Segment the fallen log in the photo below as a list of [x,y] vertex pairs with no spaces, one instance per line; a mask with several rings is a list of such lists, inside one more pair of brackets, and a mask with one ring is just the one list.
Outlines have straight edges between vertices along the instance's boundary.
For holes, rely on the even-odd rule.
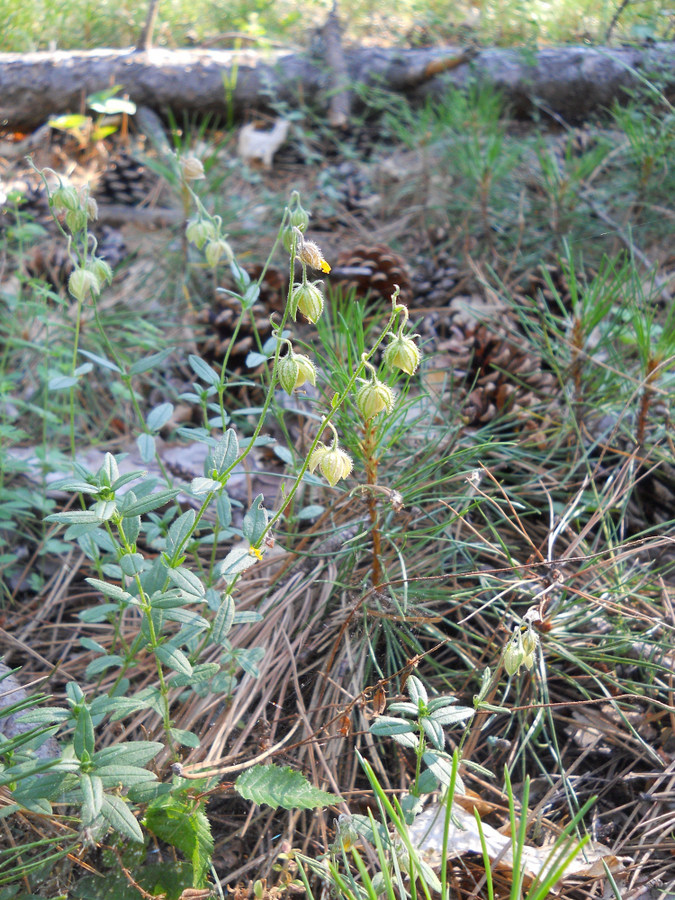
[[[272,103],[307,104],[326,112],[335,81],[324,60],[278,50],[264,54],[246,50],[170,50],[155,48],[145,51],[104,49],[88,51],[0,54],[0,126],[25,130],[40,125],[50,116],[83,110],[87,95],[118,83],[133,101],[161,112],[209,114],[240,118],[254,110],[269,110]],[[546,48],[537,52],[514,49],[489,49],[471,53],[455,46],[417,49],[354,48],[343,51],[348,83],[378,86],[408,96],[413,102],[429,97],[439,98],[475,79],[488,82],[501,90],[517,116],[530,115],[537,110],[575,122],[627,95],[625,89],[638,89],[654,77],[668,96],[675,91],[675,47],[671,44],[657,44],[640,48],[625,47],[611,48],[574,47]]]

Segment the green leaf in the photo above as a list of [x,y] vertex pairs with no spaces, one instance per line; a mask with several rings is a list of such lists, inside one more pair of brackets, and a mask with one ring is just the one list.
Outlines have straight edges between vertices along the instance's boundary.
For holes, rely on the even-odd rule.
[[97,768],[113,764],[143,766],[151,760],[164,748],[164,744],[154,741],[129,741],[107,747],[93,754],[92,761]]
[[262,614],[254,610],[241,610],[235,612],[233,623],[234,625],[243,624],[253,624],[262,621],[263,617]]
[[224,579],[228,584],[232,582],[236,576],[242,573],[257,563],[257,558],[250,552],[249,547],[240,545],[230,551],[224,559],[214,567],[218,575]]
[[221,528],[226,529],[229,527],[232,521],[232,510],[230,498],[223,490],[218,496],[216,502],[216,510]]
[[145,567],[146,561],[142,554],[138,553],[129,553],[122,555],[119,559],[119,565],[124,575],[131,577],[141,573]]
[[149,356],[138,360],[129,367],[129,375],[135,375],[143,373],[152,369],[164,362],[173,352],[173,348],[167,348]]
[[169,421],[174,411],[174,405],[168,402],[165,402],[153,408],[149,413],[146,419],[147,428],[152,432],[157,432]]
[[142,461],[145,463],[149,463],[155,457],[155,440],[153,436],[144,432],[138,435],[136,441]]
[[78,479],[68,476],[50,483],[50,490],[61,490],[71,492],[77,492],[87,494],[94,494],[98,493],[99,487],[81,479]]
[[124,516],[142,515],[150,511],[165,505],[173,499],[181,490],[177,488],[175,489],[166,489],[139,500],[132,504],[124,510]]
[[420,679],[413,675],[408,678],[406,685],[406,690],[412,702],[417,705],[420,701],[426,705],[428,701],[428,694],[423,684]]
[[135,544],[140,533],[141,523],[141,519],[138,515],[131,517],[125,517],[123,525],[124,533],[128,542],[133,545]]
[[190,486],[192,493],[199,495],[219,490],[222,486],[221,482],[205,477],[196,477],[192,479]]
[[144,768],[136,766],[122,765],[117,763],[106,766],[97,767],[95,771],[97,776],[101,778],[104,787],[111,788],[120,785],[126,786],[148,782],[155,781],[158,777],[153,773]]
[[324,512],[325,508],[323,505],[313,504],[305,507],[296,514],[296,519],[301,520],[308,520],[316,518]]
[[183,746],[186,746],[195,749],[199,748],[200,742],[198,736],[188,730],[171,727],[171,735],[174,740]]
[[99,525],[103,523],[105,519],[93,511],[88,511],[82,510],[80,511],[71,511],[54,514],[45,517],[44,521],[53,522],[70,525],[75,524]]
[[101,813],[115,831],[121,835],[141,844],[144,842],[142,831],[137,821],[130,810],[122,799],[112,794],[104,794],[101,810]]
[[52,391],[64,390],[77,384],[78,378],[72,376],[62,375],[51,378],[48,382],[48,389]]
[[168,570],[168,575],[171,581],[190,599],[200,601],[204,599],[206,590],[200,579],[193,573],[189,570],[183,567]]
[[94,753],[95,741],[92,718],[89,709],[85,706],[81,706],[78,712],[75,729],[73,737],[73,748],[77,757],[82,760],[84,753],[90,757]]
[[166,548],[167,553],[172,557],[178,548],[182,547],[184,543],[191,533],[195,523],[196,515],[195,510],[189,509],[173,522],[169,530],[167,537]]
[[106,358],[82,349],[80,349],[78,353],[90,359],[99,365],[116,373],[121,373],[121,369],[117,365]]
[[371,724],[369,729],[372,734],[383,736],[389,736],[414,732],[415,728],[412,723],[399,718],[381,715]]
[[112,598],[118,601],[126,603],[135,602],[135,598],[129,593],[120,587],[94,578],[87,578],[86,580],[90,585],[103,594]]
[[243,536],[248,539],[250,545],[256,545],[262,537],[266,527],[268,519],[267,512],[263,506],[264,499],[263,494],[259,494],[254,500],[249,510],[244,517],[242,528]]
[[213,621],[211,638],[215,644],[222,644],[227,637],[234,621],[235,609],[234,599],[229,595],[225,595]]
[[212,367],[198,356],[191,354],[188,358],[189,365],[198,377],[206,383],[214,386],[220,384],[220,376]]
[[258,664],[265,656],[265,650],[261,647],[252,647],[254,648],[238,649],[235,653],[236,660],[246,673],[257,679],[260,675]]
[[445,786],[449,786],[451,782],[453,765],[451,756],[433,751],[426,751],[423,755],[423,760],[438,781]]
[[247,356],[245,362],[246,367],[250,369],[254,369],[267,362],[268,357],[267,356],[256,351],[250,351]]
[[195,632],[207,630],[210,626],[210,622],[195,611],[183,608],[172,608],[165,611],[165,619],[171,621],[175,621],[187,626]]
[[424,715],[421,720],[422,727],[429,740],[437,749],[442,750],[445,743],[445,736],[442,726],[436,721]]
[[121,667],[125,660],[119,655],[102,656],[94,660],[86,667],[85,676],[87,680],[92,680],[98,675],[110,668],[117,667]]
[[181,674],[190,676],[192,673],[192,667],[186,656],[177,648],[167,644],[156,648],[154,652],[157,657],[163,665]]
[[194,802],[187,802],[173,796],[161,798],[149,804],[144,821],[146,828],[158,838],[179,850],[192,865],[193,875],[193,887],[204,888],[211,863],[214,845],[209,822],[202,806],[195,807]]
[[232,429],[228,429],[225,434],[218,442],[211,451],[207,459],[205,473],[210,475],[215,468],[218,477],[227,470],[235,461],[239,453],[239,446],[236,432]]
[[433,721],[442,725],[450,725],[465,721],[474,715],[475,710],[467,707],[455,707],[452,709],[439,709],[433,712],[430,717]]
[[171,684],[172,687],[191,685],[193,686],[209,680],[220,672],[220,667],[218,663],[203,663],[194,666],[193,671],[191,676],[181,675],[176,674],[172,677]]
[[60,116],[49,118],[48,125],[52,128],[65,131],[72,130],[76,130],[81,128],[89,121],[88,117],[81,114],[65,114]]
[[316,788],[300,773],[288,767],[280,767],[273,764],[255,766],[241,774],[235,784],[235,788],[244,799],[248,799],[259,805],[265,804],[275,809],[280,806],[285,809],[309,809],[328,806],[341,801],[341,797]]
[[103,784],[100,778],[96,775],[91,775],[84,773],[80,777],[80,786],[83,796],[83,824],[86,826],[92,824],[99,814],[100,814],[103,802]]

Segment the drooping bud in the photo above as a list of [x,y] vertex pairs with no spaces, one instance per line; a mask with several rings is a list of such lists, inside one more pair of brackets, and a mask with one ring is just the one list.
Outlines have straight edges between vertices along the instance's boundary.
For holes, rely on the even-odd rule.
[[69,185],[65,185],[61,184],[54,192],[51,197],[50,205],[57,210],[69,210],[73,211],[80,209],[80,199],[74,188]]
[[383,359],[386,366],[390,368],[397,368],[409,375],[413,375],[419,364],[421,357],[420,351],[411,336],[394,335],[390,335],[391,342],[385,350],[383,355]]
[[69,291],[75,299],[81,302],[91,294],[97,296],[100,292],[100,283],[95,273],[84,268],[75,268],[71,274],[69,279],[68,286]]
[[368,421],[376,415],[384,410],[389,414],[392,412],[395,401],[395,392],[387,385],[375,378],[373,378],[361,386],[357,392],[356,399],[356,403],[359,410],[365,421]]
[[308,467],[310,472],[313,473],[319,465],[323,456],[327,453],[329,448],[322,442],[318,442],[317,446],[314,449],[310,457]]
[[96,201],[92,196],[87,196],[84,202],[84,205],[87,218],[91,221],[96,221],[98,218],[98,206]]
[[288,354],[279,360],[278,367],[278,372],[279,382],[282,388],[290,395],[297,388],[308,382],[315,386],[316,380],[316,370],[314,365],[308,357],[302,354],[297,354],[290,350]]
[[522,636],[519,630],[510,640],[504,652],[503,661],[505,669],[508,675],[512,676],[517,673],[523,663],[525,655],[522,642]]
[[201,161],[195,156],[189,156],[180,158],[179,164],[182,177],[185,181],[189,181],[201,179],[205,177],[204,167]]
[[309,215],[305,209],[298,202],[297,206],[290,212],[289,222],[291,226],[296,227],[303,233],[306,231],[309,224]]
[[96,277],[100,286],[107,282],[109,284],[112,282],[113,274],[111,267],[105,260],[99,257],[93,257],[87,264],[87,270],[93,273]]
[[528,621],[526,633],[523,636],[523,648],[526,654],[533,654],[537,647],[539,640],[538,635],[534,631],[531,624]]
[[222,258],[224,257],[228,263],[231,262],[234,256],[230,246],[223,238],[216,240],[212,240],[208,242],[204,251],[206,260],[211,267],[215,267]]
[[331,487],[333,487],[339,480],[347,478],[351,472],[353,467],[353,461],[349,455],[336,446],[333,446],[322,454],[319,460],[319,468]]
[[322,292],[318,286],[319,282],[304,282],[294,284],[293,291],[291,297],[290,312],[295,322],[298,309],[310,322],[314,323],[318,320],[322,313],[324,304],[324,298]]
[[206,219],[191,219],[186,228],[186,237],[188,242],[193,243],[200,251],[207,241],[214,239],[216,235],[216,231],[212,222]]
[[74,210],[67,210],[65,214],[65,221],[68,228],[73,235],[85,228],[87,223],[87,214],[81,207]]
[[330,273],[331,267],[324,258],[322,252],[315,242],[303,240],[299,245],[297,249],[297,257],[303,263],[310,266],[316,270],[326,273]]

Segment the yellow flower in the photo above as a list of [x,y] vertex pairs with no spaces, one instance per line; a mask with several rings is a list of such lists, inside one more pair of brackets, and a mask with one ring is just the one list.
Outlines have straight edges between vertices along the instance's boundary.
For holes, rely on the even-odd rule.
[[259,560],[262,560],[263,556],[263,552],[262,549],[252,546],[250,546],[249,551],[250,555],[255,557]]

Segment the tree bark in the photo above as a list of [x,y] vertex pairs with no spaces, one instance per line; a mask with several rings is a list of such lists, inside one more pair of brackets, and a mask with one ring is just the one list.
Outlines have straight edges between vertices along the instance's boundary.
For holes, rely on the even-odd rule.
[[[328,108],[333,79],[324,62],[293,53],[222,50],[169,50],[154,48],[146,52],[107,49],[81,52],[0,54],[0,126],[27,129],[40,125],[50,116],[82,110],[87,95],[118,83],[134,102],[162,112],[227,115],[225,82],[233,87],[228,93],[232,116],[240,118],[252,110],[269,110],[272,101],[294,107],[304,103],[324,111]],[[575,122],[625,96],[626,88],[640,89],[648,79],[657,78],[666,95],[675,93],[675,47],[670,44],[658,44],[642,48],[601,48],[579,47],[548,48],[538,51],[490,49],[472,53],[454,47],[415,49],[354,48],[344,53],[349,81],[405,93],[412,101],[442,97],[476,79],[490,83],[502,91],[516,115],[530,115],[538,111]]]

